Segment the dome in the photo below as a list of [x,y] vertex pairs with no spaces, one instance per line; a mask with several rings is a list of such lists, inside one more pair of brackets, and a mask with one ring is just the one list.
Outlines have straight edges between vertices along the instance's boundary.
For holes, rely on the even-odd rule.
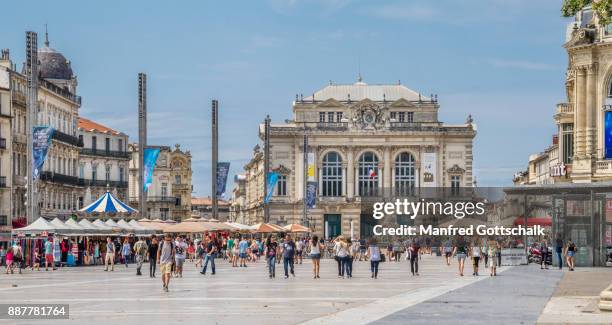
[[38,55],[39,60],[40,64],[39,70],[41,78],[52,79],[63,79],[68,80],[72,78],[73,74],[69,61],[59,52],[46,46],[39,50]]
[[49,47],[48,35],[44,47],[38,50],[38,57],[40,64],[39,69],[40,77],[47,79],[59,79],[70,80],[73,76],[73,72],[71,68],[70,63],[61,53]]

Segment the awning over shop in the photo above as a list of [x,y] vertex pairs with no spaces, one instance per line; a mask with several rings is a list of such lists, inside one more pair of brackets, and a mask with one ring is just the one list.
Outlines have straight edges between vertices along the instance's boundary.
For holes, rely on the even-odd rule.
[[[545,226],[552,226],[552,218],[550,217],[545,217],[537,218],[533,217],[531,218],[527,218],[527,226],[532,226],[536,225]],[[516,226],[521,225],[525,226],[525,218],[522,216],[518,216],[514,221],[514,225]]]
[[309,228],[299,224],[290,224],[288,225],[283,227],[284,230],[288,232],[295,233],[310,233],[311,231]]
[[254,232],[259,233],[274,233],[287,231],[281,227],[277,225],[268,223],[260,223],[253,226],[255,228]]

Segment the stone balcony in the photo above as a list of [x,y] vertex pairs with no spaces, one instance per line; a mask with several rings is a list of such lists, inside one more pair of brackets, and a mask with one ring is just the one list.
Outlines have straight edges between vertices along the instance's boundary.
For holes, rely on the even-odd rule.
[[558,103],[557,106],[556,111],[554,116],[555,120],[561,123],[573,123],[573,118],[575,106],[574,103]]
[[612,160],[601,160],[596,162],[596,174],[599,176],[612,176]]

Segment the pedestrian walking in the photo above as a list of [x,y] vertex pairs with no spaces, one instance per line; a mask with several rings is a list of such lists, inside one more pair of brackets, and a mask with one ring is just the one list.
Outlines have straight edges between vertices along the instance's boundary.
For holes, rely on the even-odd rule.
[[269,278],[275,278],[275,273],[276,261],[278,250],[278,244],[275,239],[271,234],[266,238],[265,249],[265,255],[267,260],[269,273]]
[[32,272],[35,268],[38,272],[40,270],[41,258],[38,248],[36,248],[34,252],[33,261],[31,268]]
[[176,247],[174,243],[170,234],[166,234],[163,241],[162,241],[158,250],[156,259],[159,264],[160,262],[160,269],[162,276],[163,290],[168,293],[169,290],[169,285],[172,272],[172,265],[175,260],[176,256]]
[[143,239],[142,237],[139,237],[137,242],[136,242],[134,246],[134,250],[136,265],[136,275],[140,276],[142,275],[141,270],[143,264],[145,260],[145,258],[148,252],[148,247],[146,243]]
[[336,254],[341,264],[340,272],[339,277],[344,278],[346,273],[349,277],[348,270],[349,247],[346,240],[343,236],[339,236],[336,240],[335,245],[336,250]]
[[241,239],[238,245],[239,254],[239,258],[240,262],[239,263],[239,267],[247,267],[246,261],[247,257],[247,251],[249,247],[249,244],[245,237],[241,237]]
[[184,239],[183,236],[178,236],[175,243],[175,276],[178,277],[182,277],[183,273],[183,268],[186,258],[187,248],[187,244]]
[[19,274],[22,274],[23,262],[24,262],[23,251],[19,241],[16,241],[12,248],[13,248],[13,266],[17,268]]
[[217,240],[213,238],[214,239],[207,238],[207,244],[204,263],[202,270],[200,273],[205,276],[207,269],[207,267],[210,261],[211,267],[211,274],[214,275],[216,274],[215,261],[215,257],[218,251],[218,245]]
[[317,235],[313,236],[310,242],[310,256],[312,261],[313,267],[313,276],[315,279],[320,278],[320,266],[321,252],[324,248],[323,244],[319,243],[319,239]]
[[393,243],[393,250],[394,258],[395,262],[399,262],[401,261],[402,247],[402,246],[399,240],[395,240]]
[[541,261],[541,269],[548,269],[548,259],[549,253],[548,242],[545,238],[540,245]]
[[296,243],[292,240],[291,235],[287,234],[284,242],[282,246],[283,264],[284,266],[285,278],[289,278],[289,273],[295,277],[294,264],[294,257],[296,249]]
[[472,244],[472,246],[470,250],[470,254],[472,259],[473,269],[473,276],[479,276],[479,263],[481,258],[482,252],[482,247],[481,249],[479,240],[474,240]]
[[125,264],[126,268],[128,267],[128,264],[131,253],[131,246],[129,242],[129,239],[126,237],[124,240],[121,250],[121,255]]
[[13,274],[14,272],[14,267],[13,262],[14,264],[14,258],[13,249],[10,245],[7,249],[6,256],[6,274]]
[[555,252],[557,257],[558,265],[559,270],[561,270],[563,265],[563,260],[562,256],[564,248],[564,245],[563,240],[560,233],[558,233],[557,236],[555,243]]
[[419,252],[421,247],[419,241],[416,237],[409,246],[408,249],[408,256],[410,263],[411,268],[411,272],[413,276],[419,276],[419,270],[418,272],[419,264],[418,266],[419,260]]
[[498,259],[496,258],[498,254],[499,246],[498,242],[494,240],[490,240],[488,244],[488,256],[490,257],[489,262],[490,272],[490,276],[496,276],[496,271],[498,264]]
[[305,243],[303,238],[299,237],[296,244],[296,261],[298,264],[302,264],[303,260],[302,254],[305,247]]
[[358,246],[355,246],[351,239],[347,237],[346,242],[348,251],[348,255],[346,258],[346,272],[347,278],[352,278],[353,262],[353,261],[357,254],[358,250]]
[[381,260],[381,253],[380,249],[377,244],[377,242],[375,238],[371,238],[367,250],[367,256],[369,257],[371,269],[371,277],[375,279],[377,279],[379,269],[379,265]]
[[571,239],[568,239],[567,244],[565,251],[564,256],[566,256],[567,262],[566,260],[569,270],[570,271],[574,271],[574,257],[577,251],[577,247],[576,246]]
[[453,253],[454,256],[457,256],[458,264],[459,275],[464,276],[463,271],[464,273],[465,262],[468,252],[468,250],[467,243],[463,237],[459,237],[454,248]]
[[159,243],[157,238],[154,234],[153,236],[152,234],[151,243],[148,248],[149,269],[150,273],[150,277],[153,278],[155,277],[157,261],[157,254],[159,247]]
[[107,237],[106,249],[105,260],[105,267],[104,271],[108,271],[108,267],[110,264],[110,271],[114,271],[114,266],[115,246],[113,242],[112,242],[110,237]]
[[53,250],[53,241],[51,237],[49,237],[45,242],[44,246],[45,266],[45,271],[48,271],[48,267],[51,266],[53,272],[55,270]]
[[5,248],[4,245],[0,245],[0,267],[5,265],[6,256],[6,252],[7,253]]
[[440,249],[442,250],[446,260],[447,266],[450,266],[453,253],[453,248],[452,241],[449,239],[444,242],[444,247]]
[[366,260],[366,256],[367,243],[365,239],[361,238],[358,242],[359,242],[359,261]]
[[208,244],[209,239],[207,236],[204,240],[200,241],[197,248],[195,253],[196,255],[196,259],[195,266],[196,268],[204,266],[203,265],[203,263],[205,258],[206,252],[206,248]]

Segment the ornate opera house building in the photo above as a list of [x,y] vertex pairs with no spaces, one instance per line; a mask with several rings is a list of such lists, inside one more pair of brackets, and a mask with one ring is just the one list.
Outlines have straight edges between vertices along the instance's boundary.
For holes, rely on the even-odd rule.
[[[299,95],[293,103],[293,119],[281,124],[272,124],[270,128],[270,169],[279,175],[269,206],[270,222],[278,224],[302,223],[305,190],[304,181],[316,182],[316,206],[308,210],[309,224],[317,234],[331,237],[341,234],[365,237],[370,235],[373,218],[361,212],[361,201],[369,197],[392,193],[397,196],[405,196],[422,187],[472,187],[473,140],[476,135],[476,127],[469,115],[464,125],[446,125],[438,119],[439,104],[436,96],[424,96],[400,84],[369,85],[360,80],[352,84],[330,84],[306,97]],[[252,159],[245,166],[245,180],[241,210],[244,222],[252,224],[264,221],[264,150],[258,145],[254,150]],[[264,140],[264,126],[260,124],[259,137]],[[304,150],[305,136],[307,140],[306,160]]]

